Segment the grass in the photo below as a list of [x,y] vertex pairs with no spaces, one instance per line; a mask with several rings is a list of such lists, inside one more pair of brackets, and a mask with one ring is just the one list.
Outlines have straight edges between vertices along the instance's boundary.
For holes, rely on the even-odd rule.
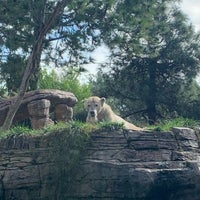
[[164,121],[158,125],[148,126],[147,129],[158,131],[169,131],[174,127],[186,127],[190,128],[199,127],[200,125],[200,121],[186,118],[180,117],[177,118],[168,120],[166,120]]
[[17,126],[13,127],[7,131],[4,131],[0,129],[0,139],[2,139],[10,136],[13,135],[17,136],[18,135],[22,135],[39,136],[48,134],[56,132],[66,131],[68,133],[75,132],[82,133],[88,135],[92,132],[98,130],[106,130],[111,131],[121,129],[123,128],[123,124],[118,123],[114,123],[104,122],[93,125],[94,124],[85,123],[77,121],[72,121],[74,122],[66,123],[59,123],[45,128],[39,129],[32,129],[25,126]]
[[[89,135],[91,132],[99,130],[108,131],[112,131],[122,129],[124,128],[123,124],[119,123],[102,122],[94,125],[93,124],[85,123],[77,121],[72,121],[74,122],[66,123],[59,123],[49,127],[36,130],[34,130],[24,126],[16,126],[12,128],[7,131],[2,131],[0,128],[0,139],[6,138],[7,137],[11,135],[15,135],[15,136],[19,135],[23,135],[38,136],[49,134],[54,132],[58,132],[65,131],[69,133],[72,132],[77,132]],[[158,125],[149,126],[146,128],[147,130],[162,131],[169,131],[174,127],[187,127],[191,128],[196,127],[200,127],[200,121],[195,120],[186,118],[179,117],[174,119],[164,121]]]

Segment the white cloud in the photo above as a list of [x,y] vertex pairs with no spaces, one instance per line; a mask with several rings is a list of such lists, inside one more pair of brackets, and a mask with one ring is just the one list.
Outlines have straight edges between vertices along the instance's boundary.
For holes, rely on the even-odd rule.
[[95,77],[101,64],[105,63],[108,58],[110,54],[109,48],[104,44],[102,44],[102,45],[98,47],[92,52],[90,56],[94,59],[94,62],[89,64],[84,65],[84,68],[89,72],[83,73],[80,77],[80,81],[83,83],[87,83],[91,77]]
[[182,2],[180,4],[181,8],[186,15],[187,15],[189,19],[195,27],[195,28],[196,31],[200,31],[200,1],[198,0],[182,0]]
[[103,44],[104,45],[99,46],[94,52],[92,52],[91,56],[94,60],[94,63],[88,64],[83,67],[86,68],[90,73],[91,74],[96,74],[97,70],[100,66],[100,64],[101,64],[105,63],[110,54],[109,50],[107,46]]

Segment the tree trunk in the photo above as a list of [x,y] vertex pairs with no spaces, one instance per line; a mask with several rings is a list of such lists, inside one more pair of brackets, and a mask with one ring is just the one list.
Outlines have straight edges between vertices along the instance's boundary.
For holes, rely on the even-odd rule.
[[154,125],[156,121],[156,108],[155,103],[151,102],[151,104],[147,106],[147,112],[148,118],[148,122],[150,125]]
[[[31,16],[35,25],[34,24],[34,29],[33,36],[35,41],[37,40],[38,36],[39,36],[43,26],[45,22],[45,12],[46,4],[47,0],[41,0],[41,2],[39,5],[34,3],[34,1],[30,1],[30,8]],[[31,77],[30,78],[29,83],[29,87],[26,89],[29,90],[34,90],[38,89],[38,84],[40,72],[40,59],[37,59],[36,63],[35,61],[35,69]]]
[[18,95],[15,101],[14,100],[10,106],[10,107],[3,125],[1,129],[5,130],[9,129],[12,124],[13,120],[14,117],[22,101],[28,86],[31,75],[33,74],[35,70],[38,65],[38,61],[39,61],[41,56],[42,50],[43,41],[47,33],[52,27],[57,17],[59,17],[62,13],[67,3],[68,3],[72,1],[63,0],[58,2],[53,12],[41,29],[39,34],[35,41],[35,44],[33,45],[33,49],[29,59],[23,76]]
[[154,125],[156,121],[156,117],[157,113],[156,108],[156,97],[157,93],[156,78],[156,63],[152,60],[150,60],[149,63],[149,85],[148,83],[149,89],[149,93],[146,104],[147,104],[147,113],[150,125]]

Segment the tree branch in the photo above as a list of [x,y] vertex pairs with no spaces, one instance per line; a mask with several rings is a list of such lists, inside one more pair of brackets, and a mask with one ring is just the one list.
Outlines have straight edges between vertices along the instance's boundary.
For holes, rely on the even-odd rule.
[[122,116],[124,118],[126,118],[135,114],[142,113],[147,111],[147,109],[144,109],[130,113],[127,114]]

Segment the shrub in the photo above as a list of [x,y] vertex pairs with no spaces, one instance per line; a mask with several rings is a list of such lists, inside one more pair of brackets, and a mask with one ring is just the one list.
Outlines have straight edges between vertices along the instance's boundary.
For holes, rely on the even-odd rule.
[[86,98],[90,96],[92,96],[91,88],[92,88],[91,84],[83,83],[81,83],[76,74],[72,73],[63,72],[63,73],[64,74],[60,75],[55,71],[53,70],[49,72],[46,71],[48,70],[43,70],[39,80],[39,88],[42,89],[57,89],[65,91],[71,92],[77,97],[78,101],[77,105],[74,108],[74,118],[77,120],[84,121],[86,117],[85,114],[85,112],[83,110],[83,103],[82,101]]

